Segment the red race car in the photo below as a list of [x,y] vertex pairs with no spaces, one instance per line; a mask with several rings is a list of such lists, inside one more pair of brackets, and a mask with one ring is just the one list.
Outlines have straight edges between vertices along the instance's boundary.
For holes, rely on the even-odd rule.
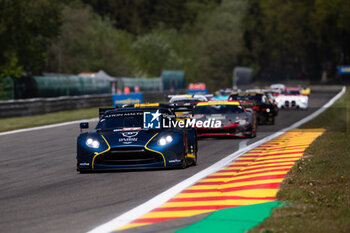
[[197,137],[222,136],[245,137],[255,137],[257,128],[256,119],[254,111],[247,110],[242,106],[240,102],[236,101],[207,101],[205,102],[198,102],[193,110],[193,117],[197,120],[203,120],[201,121],[209,120],[213,121],[213,120],[222,122],[220,127],[209,127],[204,125],[201,127],[196,126],[197,130]]

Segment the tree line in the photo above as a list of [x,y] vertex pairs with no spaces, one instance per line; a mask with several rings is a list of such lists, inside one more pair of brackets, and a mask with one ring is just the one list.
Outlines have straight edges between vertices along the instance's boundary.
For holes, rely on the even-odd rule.
[[176,69],[185,70],[187,82],[203,81],[213,88],[227,87],[232,85],[232,71],[235,66],[249,66],[254,68],[256,79],[275,79],[294,78],[320,80],[322,76],[335,77],[335,69],[337,65],[350,64],[350,4],[347,0],[178,0],[75,0],[71,1],[41,0],[0,0],[0,77],[18,77],[25,74],[40,74],[44,72],[72,73],[85,72],[94,72],[102,69],[111,75],[119,77],[147,76],[152,77],[159,76],[163,69]]

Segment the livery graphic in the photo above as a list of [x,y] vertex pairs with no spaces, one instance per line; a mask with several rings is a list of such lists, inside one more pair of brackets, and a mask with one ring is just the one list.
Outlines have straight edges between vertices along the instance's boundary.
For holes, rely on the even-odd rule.
[[132,132],[125,132],[121,133],[123,136],[129,138],[134,137],[138,135],[138,131],[134,132],[130,131]]

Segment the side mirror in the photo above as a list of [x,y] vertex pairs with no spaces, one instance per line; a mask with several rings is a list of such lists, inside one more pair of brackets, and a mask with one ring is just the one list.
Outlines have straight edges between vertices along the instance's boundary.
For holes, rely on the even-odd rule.
[[89,127],[89,123],[87,122],[81,122],[80,125],[80,129],[88,129]]

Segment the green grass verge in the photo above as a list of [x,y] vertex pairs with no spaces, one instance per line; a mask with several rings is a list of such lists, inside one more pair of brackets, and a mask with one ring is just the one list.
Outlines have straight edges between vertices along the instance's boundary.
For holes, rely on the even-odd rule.
[[77,120],[94,118],[98,117],[98,108],[87,108],[89,109],[84,109],[67,111],[63,111],[45,114],[33,116],[19,117],[0,119],[0,132],[18,129],[27,128],[64,122]]
[[252,228],[261,222],[270,215],[272,209],[278,206],[284,205],[276,201],[272,201],[259,204],[248,205],[230,208],[227,208],[215,211],[211,214],[202,220],[176,231],[175,233],[211,233],[215,232],[222,233],[226,232],[233,233],[241,233]]
[[278,201],[285,202],[291,202],[291,204],[283,207],[274,209],[270,217],[261,224],[250,231],[255,233],[290,232],[350,232],[350,138],[349,129],[350,121],[348,116],[350,116],[350,92],[348,87],[347,93],[329,109],[318,117],[300,128],[325,128],[326,132],[314,141],[306,151],[302,159],[297,162],[294,167],[290,170],[277,195]]

